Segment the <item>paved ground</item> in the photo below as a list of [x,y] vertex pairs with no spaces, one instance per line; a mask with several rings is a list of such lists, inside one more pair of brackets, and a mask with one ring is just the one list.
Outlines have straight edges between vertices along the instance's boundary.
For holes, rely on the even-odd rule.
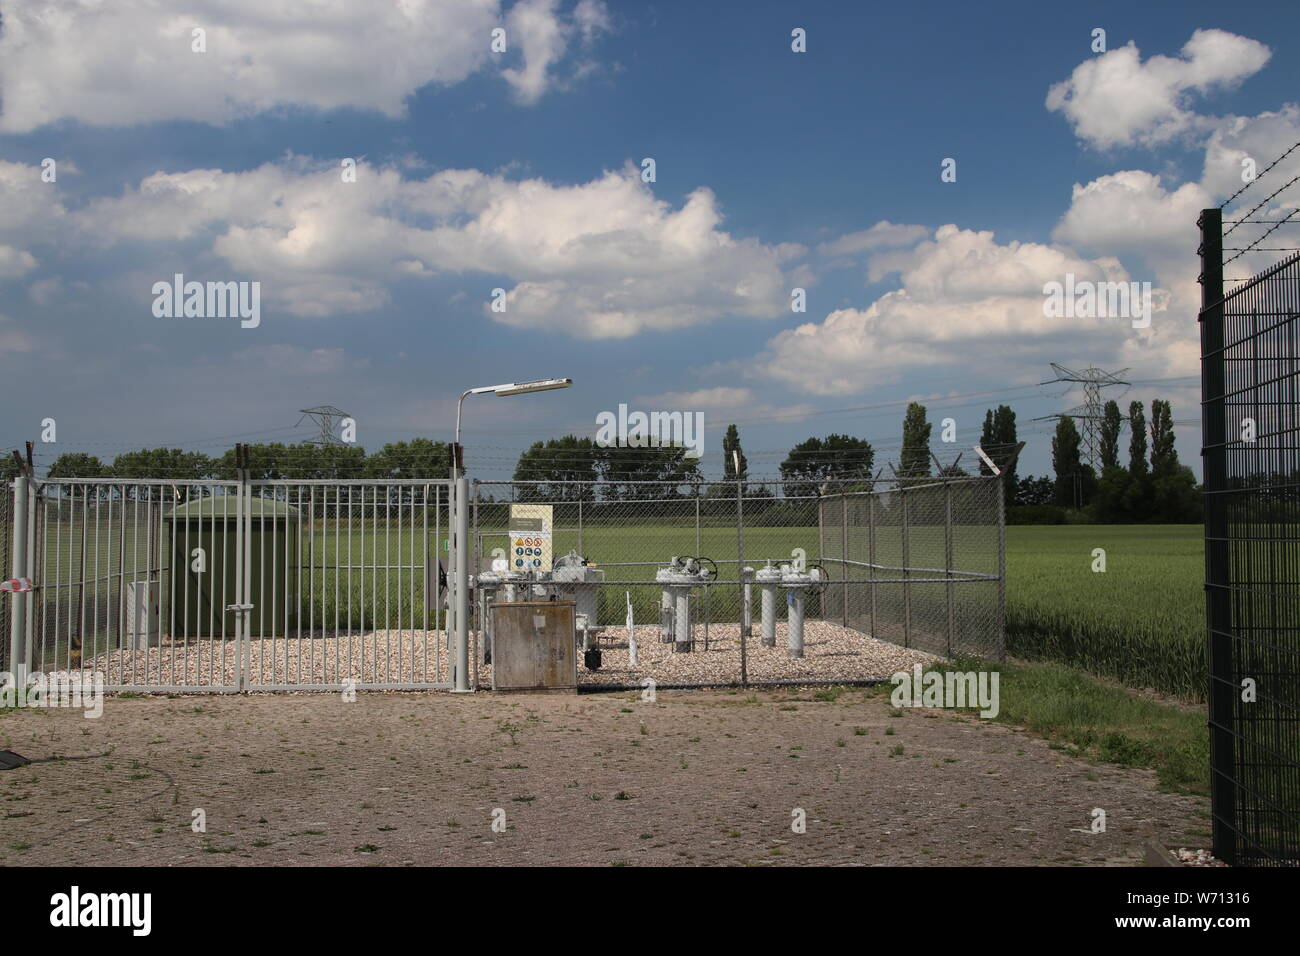
[[[652,704],[628,693],[576,697],[360,693],[353,704],[334,694],[109,699],[98,721],[69,710],[20,710],[0,714],[0,746],[33,758],[109,754],[84,760],[46,762],[0,773],[0,862],[30,865],[123,865],[730,864],[1087,864],[1140,864],[1145,835],[1183,846],[1205,827],[1207,801],[1157,792],[1152,773],[1097,766],[1058,754],[1045,741],[975,718],[928,710],[893,711],[881,691],[849,690],[834,700],[816,700],[814,690],[762,692],[664,692]],[[1107,810],[1106,833],[1088,832],[1095,807]],[[794,809],[806,810],[806,833],[792,832]],[[207,833],[192,831],[193,812],[206,813]],[[505,832],[492,832],[493,810],[504,811]]]

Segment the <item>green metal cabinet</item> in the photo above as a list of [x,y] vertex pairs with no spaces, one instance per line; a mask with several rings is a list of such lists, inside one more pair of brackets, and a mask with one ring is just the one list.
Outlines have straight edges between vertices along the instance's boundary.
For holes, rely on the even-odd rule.
[[[211,496],[176,506],[166,515],[172,555],[170,578],[164,585],[164,600],[171,603],[163,618],[164,629],[174,630],[173,639],[235,637],[237,614],[225,608],[237,602],[236,576],[239,536],[238,501],[234,496]],[[244,596],[242,603],[254,605],[249,617],[249,636],[262,637],[284,635],[288,627],[296,623],[298,606],[298,510],[280,501],[255,498],[246,503],[249,515],[250,593]],[[194,570],[200,547],[203,553],[204,571]]]

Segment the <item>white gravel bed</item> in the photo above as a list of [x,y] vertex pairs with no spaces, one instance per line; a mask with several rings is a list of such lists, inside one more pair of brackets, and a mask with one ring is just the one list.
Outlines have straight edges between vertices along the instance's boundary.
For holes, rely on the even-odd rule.
[[[442,637],[435,631],[393,629],[354,635],[250,639],[247,651],[249,681],[254,684],[340,684],[348,678],[363,683],[434,683],[446,680],[439,672],[439,644]],[[116,650],[85,661],[85,670],[104,672],[105,683],[155,686],[178,685],[201,687],[237,684],[238,662],[235,641],[212,639],[192,639],[187,646],[165,644],[145,650]],[[446,653],[440,654],[445,674]]]
[[[338,684],[350,678],[360,683],[434,683],[447,680],[446,653],[438,632],[419,630],[381,630],[358,635],[251,639],[247,650],[249,682],[259,685]],[[933,655],[882,642],[831,622],[809,621],[805,625],[805,657],[788,657],[786,623],[778,622],[775,647],[763,647],[758,626],[746,641],[747,673],[749,681],[850,681],[884,679],[915,664],[937,660]],[[674,644],[659,642],[657,626],[637,626],[638,667],[629,666],[626,627],[607,627],[600,636],[601,668],[587,671],[579,651],[579,683],[639,685],[647,677],[661,684],[738,682],[741,677],[739,623],[710,624],[706,650],[703,625],[695,627],[696,649],[690,653],[676,653]],[[203,639],[184,645],[165,644],[145,650],[115,650],[85,661],[85,670],[103,672],[106,684],[204,687],[237,684],[238,663],[235,642]],[[491,688],[491,664],[477,665],[478,687]]]
[[[759,625],[745,642],[748,680],[752,682],[775,681],[850,681],[884,679],[915,664],[937,660],[933,655],[892,645],[830,622],[810,621],[805,623],[804,658],[788,657],[786,623],[778,621],[775,648],[762,645]],[[600,636],[601,666],[597,671],[586,670],[579,652],[579,684],[639,684],[648,677],[661,684],[738,682],[741,678],[740,625],[736,623],[709,624],[707,651],[702,624],[695,627],[695,651],[676,654],[673,644],[659,642],[657,626],[637,626],[638,667],[629,666],[626,627],[607,627]],[[479,685],[490,688],[490,667],[479,666]]]

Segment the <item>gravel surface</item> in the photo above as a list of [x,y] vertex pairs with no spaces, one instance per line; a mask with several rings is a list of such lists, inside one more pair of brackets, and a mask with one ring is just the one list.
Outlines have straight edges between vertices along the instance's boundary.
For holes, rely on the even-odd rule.
[[[248,670],[252,684],[337,684],[350,677],[360,683],[436,683],[445,680],[445,650],[439,665],[439,635],[421,630],[381,630],[351,637],[253,638],[248,649]],[[777,623],[776,647],[763,647],[758,630],[745,643],[749,681],[854,681],[883,679],[918,662],[935,661],[933,655],[878,641],[832,622],[810,621],[805,624],[805,657],[795,659],[788,656],[786,624]],[[706,650],[704,626],[696,627],[696,651],[678,654],[673,644],[660,642],[655,626],[637,627],[638,667],[629,666],[626,627],[608,627],[599,637],[603,663],[597,671],[588,671],[579,660],[579,681],[583,684],[639,684],[647,677],[659,683],[727,683],[741,681],[740,628],[738,624],[710,624]],[[237,681],[237,651],[232,641],[198,640],[185,647],[165,645],[145,650],[116,650],[86,661],[87,669],[103,671],[107,684],[215,686],[233,686]],[[491,687],[491,665],[478,665],[479,687]]]
[[[248,647],[248,671],[252,684],[338,684],[350,678],[362,683],[436,683],[446,678],[439,676],[439,635],[431,630],[393,630],[339,637],[253,638]],[[103,671],[107,684],[183,685],[202,687],[236,684],[238,662],[235,641],[194,640],[187,646],[166,644],[146,650],[116,650],[86,661],[86,669]],[[445,650],[441,662],[445,668]]]
[[[753,635],[745,640],[746,668],[749,681],[853,681],[886,678],[917,663],[935,660],[933,655],[892,645],[830,622],[810,621],[805,623],[804,658],[790,658],[787,647],[788,634],[785,622],[777,623],[775,647],[764,647],[757,625]],[[638,684],[647,677],[659,683],[723,683],[741,680],[740,624],[710,624],[706,650],[703,626],[695,628],[695,651],[688,653],[675,653],[675,644],[659,642],[657,627],[637,627],[638,667],[629,666],[626,627],[608,627],[600,637],[602,661],[598,671],[588,671],[579,659],[579,682],[584,683]]]

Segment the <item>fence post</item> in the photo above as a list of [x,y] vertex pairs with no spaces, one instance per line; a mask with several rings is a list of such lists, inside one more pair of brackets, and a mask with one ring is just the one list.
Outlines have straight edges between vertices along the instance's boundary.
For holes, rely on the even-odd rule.
[[947,657],[952,659],[955,631],[955,592],[953,576],[954,553],[952,498],[953,498],[951,481],[944,481],[946,518],[945,523],[945,563],[947,618]]
[[846,490],[842,489],[841,498],[841,571],[845,579],[842,591],[842,622],[844,627],[848,628],[848,616],[847,609],[850,591],[847,581],[850,573],[847,530],[848,526],[848,495]]
[[[24,561],[27,576],[34,579],[38,577],[35,570],[38,552],[37,543],[37,503],[40,485],[37,479],[29,476],[26,506],[26,544],[24,554]],[[24,592],[24,664],[29,670],[33,662],[34,627],[37,615],[35,599],[37,591]],[[39,577],[43,583],[43,566]]]
[[[237,503],[236,570],[236,603],[241,606],[250,604],[252,579],[251,570],[252,551],[251,546],[252,529],[251,510],[251,472],[249,468],[237,469],[238,491]],[[236,612],[235,618],[237,667],[236,688],[238,692],[246,693],[251,661],[251,628],[252,610],[245,608]],[[188,634],[188,602],[189,586],[186,582],[186,619],[185,629]],[[186,525],[186,561],[190,552],[188,545],[188,519]],[[192,488],[186,491],[186,502],[193,500]],[[203,541],[200,530],[199,545]]]
[[877,633],[877,586],[875,582],[876,570],[876,526],[874,500],[875,502],[875,490],[868,497],[868,557],[870,588],[870,633],[873,638],[880,639]]
[[[813,561],[826,561],[825,531],[825,507],[828,496],[828,485],[824,484],[817,489],[818,546],[817,554]],[[823,607],[823,617],[825,616]]]
[[[427,637],[429,630],[429,611],[433,610],[433,629],[435,644],[435,669],[437,681],[442,681],[446,675],[442,667],[442,639],[440,635],[447,623],[441,608],[443,595],[440,571],[441,565],[441,507],[445,485],[440,483],[433,486],[433,500],[434,534],[432,552],[429,543],[429,528],[428,485],[425,490],[421,532],[423,545],[424,573],[424,593],[422,625]],[[427,642],[425,648],[425,666],[427,672]],[[322,588],[326,584],[323,577]],[[323,506],[322,514],[327,510]]]
[[454,593],[455,621],[454,651],[455,655],[453,693],[470,693],[468,669],[469,659],[468,625],[469,533],[468,478],[459,475],[455,482],[455,529],[453,543],[455,567],[455,589]]
[[[748,636],[749,626],[748,622],[749,616],[746,605],[746,594],[744,570],[745,564],[744,537],[743,484],[738,478],[736,483],[737,503],[737,535],[738,557],[738,581],[740,590],[741,608],[741,620],[742,636]],[[742,671],[744,661],[742,652]]]
[[[11,551],[13,530],[12,526],[13,518],[12,486],[9,479],[0,479],[0,573],[8,573],[11,569]],[[9,647],[11,617],[13,610],[13,600],[6,598],[0,598],[0,671],[10,670]]]
[[580,485],[577,492],[578,498],[578,502],[577,547],[578,553],[585,556],[583,528],[583,486]]
[[[119,521],[118,548],[118,585],[117,620],[119,645],[127,642],[126,633],[127,602],[126,597],[127,588],[125,567],[126,559],[126,520],[127,486],[123,484],[120,491],[118,515]],[[138,547],[138,542],[133,542],[133,551]],[[112,532],[112,524],[110,519],[110,536]]]
[[1005,599],[1006,565],[1006,495],[999,480],[996,486],[996,497],[998,540],[998,595],[997,620],[998,660],[1006,660],[1006,622]]
[[743,498],[743,480],[737,471],[737,519],[738,541],[738,577],[740,590],[741,608],[740,654],[741,660],[741,687],[747,686],[747,640],[752,632],[752,610],[750,604],[751,593],[747,578],[745,566]]
[[1206,603],[1209,668],[1209,724],[1211,731],[1212,848],[1215,856],[1232,865],[1237,863],[1235,788],[1235,686],[1232,656],[1232,620],[1228,539],[1227,488],[1223,277],[1222,254],[1222,214],[1219,208],[1204,209],[1200,215],[1201,307],[1199,318],[1201,330],[1205,512]]
[[[26,662],[25,656],[26,636],[27,600],[29,593],[17,592],[7,598],[12,604],[10,643],[8,667],[16,686],[26,686]],[[16,578],[27,576],[27,524],[28,478],[20,475],[14,479],[14,490],[12,560],[12,576]]]
[[910,570],[910,552],[908,506],[906,494],[906,489],[900,489],[900,502],[902,510],[901,530],[902,534],[903,593],[904,605],[904,647],[910,647],[911,609]]
[[700,483],[695,483],[695,556],[701,555],[701,534],[700,523],[701,519],[700,504],[700,493],[702,486]]
[[[479,683],[478,666],[481,645],[484,639],[483,632],[485,621],[486,607],[481,599],[475,609],[472,636],[472,645],[469,658],[472,668],[471,688],[477,692]],[[476,478],[473,485],[472,525],[473,555],[472,568],[475,575],[479,574],[482,567],[482,537],[479,520],[479,482]]]

